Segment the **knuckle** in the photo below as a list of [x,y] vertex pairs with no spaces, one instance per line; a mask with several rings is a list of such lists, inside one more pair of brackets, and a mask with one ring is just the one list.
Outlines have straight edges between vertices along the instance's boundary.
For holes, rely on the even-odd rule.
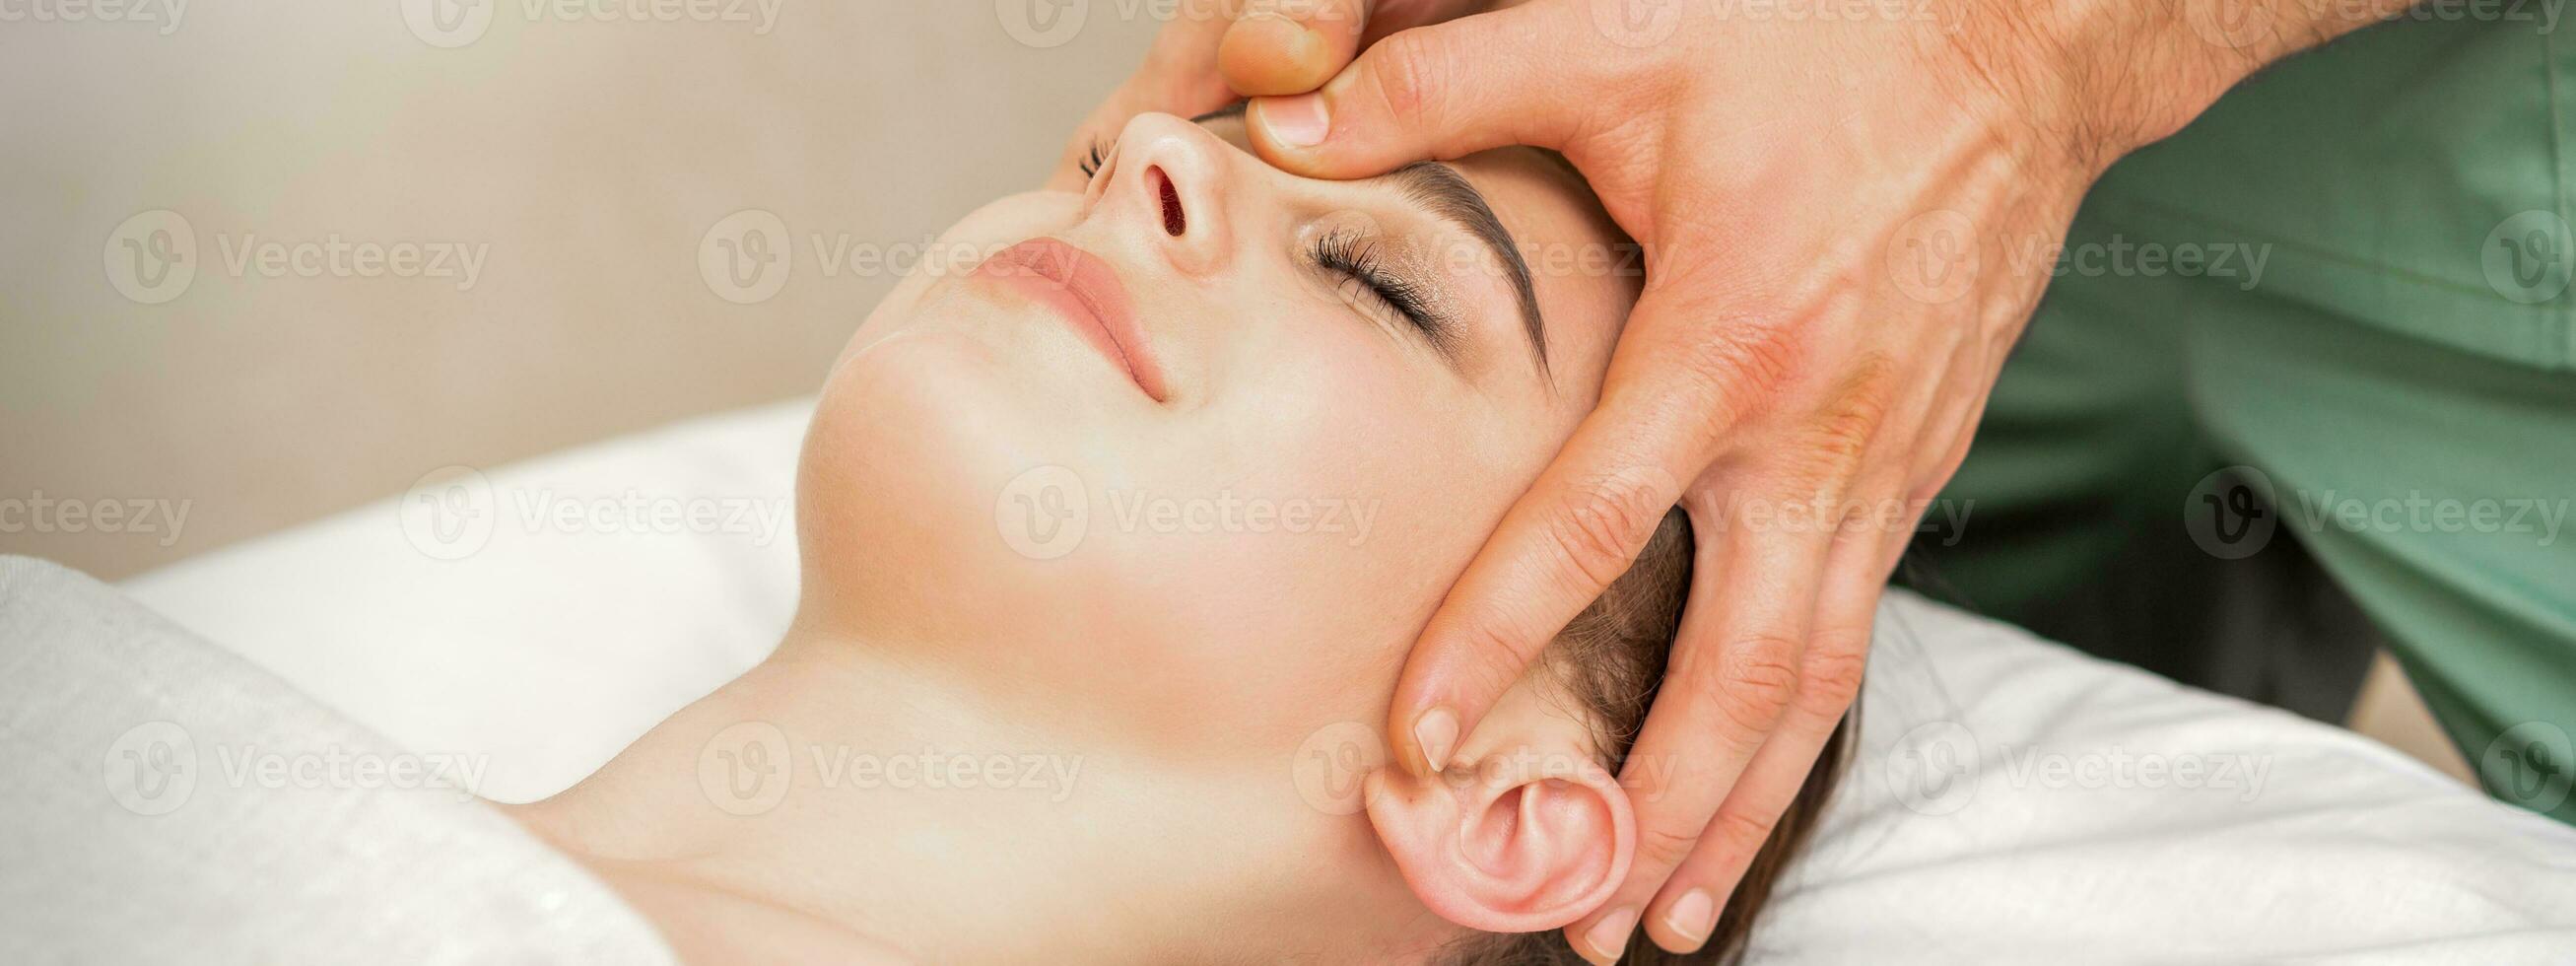
[[1821,722],[1840,717],[1858,696],[1864,679],[1867,661],[1864,650],[1820,647],[1808,656],[1803,673],[1803,686],[1800,692],[1800,711]]
[[1596,476],[1576,487],[1560,513],[1553,517],[1549,534],[1576,576],[1595,587],[1606,587],[1626,572],[1673,505],[1667,491],[1639,472],[1614,472]]
[[1818,419],[1809,442],[1809,452],[1829,472],[1840,472],[1858,462],[1892,411],[1896,387],[1896,370],[1893,360],[1883,353],[1869,352],[1855,360],[1853,372],[1842,381]]
[[1800,679],[1795,656],[1801,644],[1796,638],[1780,633],[1756,633],[1732,642],[1706,674],[1720,710],[1739,734],[1764,735],[1774,729],[1798,693]]
[[1758,850],[1769,837],[1776,826],[1776,818],[1745,809],[1721,809],[1712,822],[1710,832],[1723,846],[1726,855],[1730,860],[1739,855],[1749,857]]
[[1440,125],[1442,78],[1447,72],[1446,46],[1428,40],[1423,33],[1409,31],[1396,33],[1370,48],[1365,56],[1370,64],[1367,74],[1389,116],[1403,123],[1436,130]]
[[1660,869],[1675,868],[1690,855],[1698,839],[1698,829],[1685,832],[1665,828],[1640,826],[1636,858],[1639,865]]
[[1874,401],[1857,397],[1841,400],[1825,413],[1814,429],[1808,448],[1811,456],[1824,466],[1832,468],[1848,467],[1856,463],[1874,437],[1886,414],[1884,406]]

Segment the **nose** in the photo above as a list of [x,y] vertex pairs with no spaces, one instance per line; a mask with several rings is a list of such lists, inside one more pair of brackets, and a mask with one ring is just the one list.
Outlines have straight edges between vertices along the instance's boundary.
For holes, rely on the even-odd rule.
[[1226,203],[1231,147],[1194,123],[1166,114],[1144,114],[1131,120],[1120,136],[1107,176],[1093,186],[1095,205],[1113,211],[1121,222],[1141,226],[1153,250],[1160,252],[1178,272],[1204,276],[1222,269],[1231,258],[1233,245]]

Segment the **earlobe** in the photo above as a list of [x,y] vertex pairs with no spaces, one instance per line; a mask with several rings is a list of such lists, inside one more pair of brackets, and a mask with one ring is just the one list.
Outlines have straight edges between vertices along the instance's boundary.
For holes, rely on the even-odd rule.
[[1635,826],[1625,790],[1595,760],[1574,750],[1550,751],[1524,745],[1470,757],[1440,774],[1419,778],[1400,768],[1381,768],[1367,778],[1365,802],[1369,818],[1408,884],[1429,909],[1460,926],[1491,932],[1533,932],[1564,927],[1607,900],[1626,874],[1634,849]]

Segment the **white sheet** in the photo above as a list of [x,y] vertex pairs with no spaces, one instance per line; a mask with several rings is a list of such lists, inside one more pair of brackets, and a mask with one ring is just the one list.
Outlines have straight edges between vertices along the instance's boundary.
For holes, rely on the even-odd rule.
[[[1790,962],[2343,962],[2576,963],[2576,830],[2491,802],[2401,755],[2358,736],[2086,658],[2013,629],[1896,592],[1883,607],[1857,757],[1819,840],[1756,939],[1757,959]],[[155,572],[125,585],[141,601],[247,656],[415,751],[491,754],[486,796],[525,801],[571,784],[665,714],[755,663],[784,629],[797,591],[792,526],[783,519],[808,401],[799,400],[668,428],[470,477],[440,522],[418,492]]]
[[475,783],[476,761],[406,753],[230,652],[199,639],[85,575],[33,558],[0,556],[0,959],[15,964],[187,963],[193,966],[340,966],[353,963],[665,966],[678,962],[653,926],[587,869],[460,788]]

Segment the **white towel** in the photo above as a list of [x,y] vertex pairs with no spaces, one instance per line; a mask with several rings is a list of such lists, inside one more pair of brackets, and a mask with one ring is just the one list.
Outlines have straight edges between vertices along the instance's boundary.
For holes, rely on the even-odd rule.
[[465,790],[479,775],[475,754],[402,751],[226,650],[213,646],[84,575],[29,557],[0,557],[0,958],[13,963],[670,963],[675,959],[653,929],[604,885]]

